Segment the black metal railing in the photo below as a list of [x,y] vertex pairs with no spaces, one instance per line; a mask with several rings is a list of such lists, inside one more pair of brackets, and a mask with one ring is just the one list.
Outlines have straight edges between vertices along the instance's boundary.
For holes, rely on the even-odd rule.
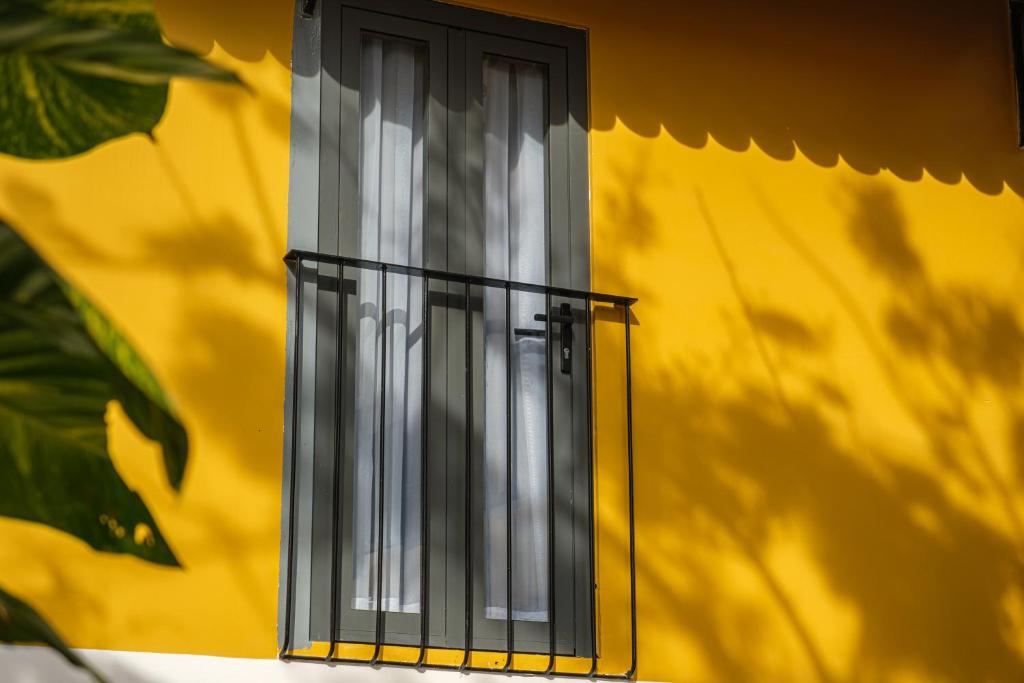
[[[441,669],[453,671],[620,680],[634,679],[637,668],[637,625],[630,317],[635,298],[566,288],[539,285],[293,249],[283,258],[294,276],[294,320],[291,396],[289,472],[285,586],[285,609],[280,659],[362,665]],[[383,523],[377,524],[376,581],[373,650],[369,658],[336,657],[338,617],[338,532],[331,534],[330,645],[325,656],[300,653],[293,650],[293,615],[296,542],[296,475],[299,453],[303,334],[305,269],[311,266],[315,277],[323,265],[336,270],[340,297],[345,268],[379,272],[381,301],[387,306],[387,275],[405,275],[423,279],[423,401],[426,406],[430,393],[430,342],[429,285],[433,281],[465,286],[465,338],[467,365],[465,393],[467,424],[472,410],[472,339],[470,286],[503,290],[506,328],[506,399],[511,407],[511,299],[514,292],[542,294],[545,298],[544,332],[532,331],[546,340],[546,381],[548,494],[548,607],[549,643],[547,667],[540,669],[515,669],[515,620],[513,616],[512,409],[506,410],[506,586],[505,633],[507,641],[504,666],[472,666],[473,644],[473,603],[471,505],[472,429],[466,428],[465,567],[465,647],[460,664],[429,663],[428,651],[443,649],[429,643],[429,592],[430,552],[421,552],[420,588],[421,604],[418,652],[415,661],[386,660],[382,658],[385,641],[383,595]],[[558,309],[552,309],[552,297],[577,299],[585,303],[586,401],[586,452],[588,472],[588,500],[589,598],[590,668],[586,671],[558,671],[555,608],[555,524],[553,412],[551,361],[552,325],[560,321]],[[628,563],[630,636],[629,667],[622,673],[600,672],[597,627],[598,616],[596,539],[599,515],[596,510],[593,385],[595,372],[593,328],[595,303],[621,309],[624,323],[625,459],[628,512]],[[380,377],[380,450],[376,484],[384,491],[384,433],[387,378],[387,323],[381,326]],[[421,543],[429,548],[428,459],[430,421],[424,412],[421,460]],[[342,428],[334,429],[333,525],[339,518],[339,472]],[[377,520],[384,519],[384,494],[377,495]],[[337,391],[340,396],[342,371],[336,371]]]

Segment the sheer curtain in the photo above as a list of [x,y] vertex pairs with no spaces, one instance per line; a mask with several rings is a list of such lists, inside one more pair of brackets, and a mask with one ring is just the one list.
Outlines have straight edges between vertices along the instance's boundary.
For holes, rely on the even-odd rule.
[[[356,453],[354,534],[355,560],[353,608],[376,609],[378,524],[383,524],[383,610],[397,612],[420,612],[421,501],[422,368],[422,279],[398,274],[386,276],[386,301],[381,302],[381,276],[377,271],[358,270],[358,326],[355,355],[355,433]],[[358,230],[358,251],[361,258],[417,266],[423,266],[424,192],[424,56],[416,44],[394,39],[367,36],[362,43],[360,166],[359,171],[360,220]],[[386,360],[384,406],[380,393],[382,332],[386,341]],[[384,446],[384,489],[378,487],[381,438]],[[384,519],[377,519],[379,496],[384,496]],[[381,432],[381,408],[385,421]]]
[[[547,511],[548,500],[545,338],[513,335],[511,357],[507,359],[505,313],[505,291],[488,288],[484,295],[486,404],[485,411],[485,537],[486,617],[503,620],[507,613],[506,537],[507,521],[507,420],[510,412],[512,425],[513,619],[545,622],[548,608],[548,560]],[[546,216],[545,73],[540,66],[488,58],[484,65],[484,93],[485,271],[487,276],[539,284],[546,284],[547,244]],[[543,329],[533,315],[544,312],[545,296],[532,293],[511,294],[511,328]],[[506,363],[511,363],[512,406],[507,406]]]

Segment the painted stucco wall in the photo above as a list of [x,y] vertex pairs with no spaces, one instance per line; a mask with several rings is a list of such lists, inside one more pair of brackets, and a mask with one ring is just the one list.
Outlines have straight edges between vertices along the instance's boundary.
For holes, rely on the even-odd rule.
[[[496,0],[480,5],[590,29],[592,226],[595,289],[636,295],[634,339],[641,677],[680,681],[800,680],[1015,680],[1024,672],[1024,301],[1024,153],[1017,152],[1005,4],[997,0],[873,0],[857,3],[704,1]],[[77,159],[39,164],[0,159],[0,210],[110,315],[140,348],[176,401],[193,441],[193,457],[180,498],[162,483],[156,451],[112,410],[112,448],[118,467],[150,504],[186,568],[173,570],[91,552],[76,540],[26,524],[0,520],[0,566],[5,586],[33,600],[78,647],[271,657],[275,646],[285,323],[284,251],[287,216],[291,8],[288,2],[165,0],[156,4],[167,36],[241,72],[251,91],[176,81],[155,142],[139,137],[114,142]],[[605,381],[597,402],[611,413],[616,407],[617,387]],[[598,448],[608,451],[620,434],[598,420]],[[621,619],[601,624],[610,639],[625,632]]]

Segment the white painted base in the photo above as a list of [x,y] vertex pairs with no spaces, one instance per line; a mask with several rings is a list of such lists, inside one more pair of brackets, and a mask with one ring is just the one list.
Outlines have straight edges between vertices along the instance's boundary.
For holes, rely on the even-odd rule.
[[[228,658],[206,656],[95,650],[75,650],[88,662],[107,677],[110,683],[448,683],[496,683],[516,677],[487,674],[459,674],[454,672],[392,668],[373,669],[368,667],[291,662],[287,663],[276,660]],[[5,683],[94,683],[92,679],[48,649],[29,646],[0,646],[0,679]],[[573,679],[547,679],[568,681]]]

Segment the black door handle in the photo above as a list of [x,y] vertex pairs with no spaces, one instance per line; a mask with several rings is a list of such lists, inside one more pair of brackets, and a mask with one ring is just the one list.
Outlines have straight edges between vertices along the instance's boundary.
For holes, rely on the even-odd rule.
[[[551,322],[566,325],[566,324],[571,325],[574,321],[569,304],[561,304],[560,308],[557,312],[553,312],[551,316]],[[534,315],[535,321],[544,322],[547,320],[547,315],[540,313]]]

